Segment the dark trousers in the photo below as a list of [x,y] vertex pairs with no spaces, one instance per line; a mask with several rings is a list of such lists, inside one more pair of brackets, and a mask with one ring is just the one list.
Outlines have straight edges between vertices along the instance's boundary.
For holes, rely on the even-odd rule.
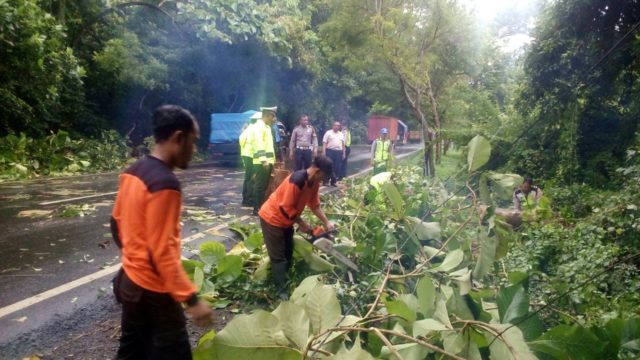
[[294,171],[307,169],[311,166],[312,158],[312,150],[310,149],[306,150],[300,149],[295,149],[294,157],[295,155]]
[[333,164],[333,168],[334,170],[330,177],[331,185],[335,185],[337,180],[337,178],[340,173],[342,165],[342,152],[341,150],[337,150],[327,149],[326,152],[326,156],[330,158],[332,160]]
[[253,164],[252,168],[254,177],[253,182],[253,197],[254,201],[253,205],[255,211],[259,211],[260,207],[261,207],[265,200],[265,196],[267,187],[269,182],[271,173],[274,165],[270,165],[266,167],[261,164]]
[[168,294],[153,292],[140,287],[131,281],[123,271],[118,285],[114,290],[122,305],[121,332],[120,345],[117,355],[117,359],[192,359],[191,350],[186,325],[186,320],[181,306]]
[[249,157],[242,156],[243,167],[245,172],[244,174],[244,178],[242,194],[242,205],[253,206],[253,158]]
[[348,160],[350,153],[351,148],[346,146],[345,151],[345,159],[341,161],[342,166],[340,168],[340,174],[336,175],[338,176],[338,180],[341,180],[347,176],[347,166]]
[[287,272],[292,263],[293,247],[293,241],[294,227],[282,228],[274,226],[260,218],[260,222],[265,245],[271,262],[272,274],[272,278],[274,283],[279,290],[283,290],[286,284]]

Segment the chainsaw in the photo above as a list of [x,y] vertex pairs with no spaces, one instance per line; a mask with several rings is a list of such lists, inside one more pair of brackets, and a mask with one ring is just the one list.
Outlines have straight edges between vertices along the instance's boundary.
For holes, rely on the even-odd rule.
[[319,249],[325,253],[330,255],[342,263],[353,271],[358,272],[358,266],[340,252],[333,248],[333,236],[339,231],[336,229],[326,230],[321,226],[316,226],[312,231],[308,232],[309,237],[306,240],[310,242],[313,246]]

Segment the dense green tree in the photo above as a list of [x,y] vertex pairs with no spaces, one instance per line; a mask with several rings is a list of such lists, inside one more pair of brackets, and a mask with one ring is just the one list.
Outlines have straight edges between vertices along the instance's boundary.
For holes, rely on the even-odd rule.
[[571,1],[565,0],[551,3],[544,12],[535,33],[535,39],[526,57],[525,66],[526,82],[518,105],[528,120],[522,125],[525,141],[513,162],[516,169],[522,172],[534,172],[543,177],[557,177],[571,182],[581,180],[600,186],[608,184],[613,171],[623,160],[626,148],[634,141],[634,134],[638,127],[639,107],[638,79],[640,64],[640,37],[637,30],[640,25],[640,3],[636,0],[619,1],[597,0]]

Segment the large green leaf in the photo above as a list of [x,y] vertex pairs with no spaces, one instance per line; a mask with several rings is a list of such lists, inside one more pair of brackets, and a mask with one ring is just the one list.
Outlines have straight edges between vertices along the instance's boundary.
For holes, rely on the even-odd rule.
[[419,320],[413,323],[413,337],[425,336],[430,333],[434,331],[439,331],[452,330],[439,321],[434,319],[425,319]]
[[194,359],[220,360],[229,359],[274,360],[297,360],[302,358],[302,354],[290,345],[281,328],[279,319],[274,315],[265,311],[259,310],[250,315],[238,315],[211,340],[198,345],[194,352]]
[[315,287],[322,284],[319,275],[313,275],[305,278],[296,288],[289,299],[299,305],[304,306],[307,300],[308,296]]
[[[393,345],[396,350],[404,360],[421,360],[425,359],[427,355],[431,352],[428,348],[416,343],[410,343],[404,344]],[[391,360],[397,360],[395,354],[386,346],[381,347],[381,358]]]
[[290,301],[285,301],[280,303],[278,307],[272,312],[280,321],[281,327],[287,339],[299,349],[303,350],[309,337],[309,318],[306,313],[304,307]]
[[361,348],[359,336],[357,336],[355,342],[351,349],[347,350],[344,346],[337,354],[326,358],[332,360],[374,360],[374,357],[365,350]]
[[398,218],[402,217],[404,213],[404,203],[402,197],[397,188],[393,183],[386,183],[382,186],[387,197],[391,203],[393,207]]
[[201,243],[200,248],[200,257],[203,262],[215,266],[220,260],[226,256],[226,250],[224,244],[219,242],[211,241]]
[[242,257],[235,255],[228,255],[220,259],[216,268],[216,277],[224,282],[231,282],[240,276],[242,272],[243,265],[243,261]]
[[308,315],[313,333],[316,334],[323,330],[336,326],[341,318],[341,310],[335,290],[332,286],[326,285],[316,285],[309,293],[306,299],[305,308]]
[[319,272],[327,272],[332,270],[336,266],[326,260],[315,253],[313,245],[306,240],[301,237],[296,235],[294,238],[294,252],[300,256],[307,264],[311,270]]
[[439,239],[441,235],[441,230],[439,222],[424,222],[418,218],[412,217],[406,217],[407,221],[411,224],[411,229],[417,236],[419,240]]
[[491,181],[491,186],[493,190],[494,194],[496,194],[499,199],[504,200],[510,200],[512,197],[514,189],[518,186],[523,182],[523,178],[519,175],[515,174],[504,174],[492,172],[488,172],[488,177]]
[[400,299],[390,300],[384,299],[384,303],[388,313],[392,315],[398,316],[411,323],[415,321],[417,317],[416,312],[404,301]]
[[264,242],[263,241],[263,237],[262,232],[257,231],[255,232],[250,234],[244,242],[247,248],[251,251],[253,251],[261,248]]
[[453,327],[450,321],[445,299],[442,294],[438,294],[435,304],[435,310],[433,318],[439,321],[449,328],[453,328]]
[[477,280],[482,280],[489,272],[493,267],[495,260],[495,255],[499,240],[496,236],[487,236],[483,234],[483,235],[479,237],[480,241],[480,249],[478,257],[473,273],[473,278]]
[[270,259],[268,256],[264,256],[260,261],[254,272],[253,276],[253,280],[257,282],[264,282],[267,278],[269,273],[270,263]]
[[477,135],[469,142],[468,147],[468,155],[467,159],[468,165],[468,171],[472,172],[478,169],[487,163],[490,157],[491,151],[491,146],[489,142],[481,135]]
[[461,264],[464,258],[464,253],[461,249],[457,249],[449,252],[446,256],[442,263],[438,266],[432,269],[441,272],[449,272],[453,270]]
[[419,312],[426,316],[430,315],[435,309],[436,289],[432,279],[430,275],[426,275],[420,279],[416,287],[416,292],[418,300],[419,306]]
[[537,352],[549,355],[555,359],[562,360],[585,359],[583,360],[594,359],[603,359],[604,351],[606,344],[590,331],[582,326],[575,325],[571,326],[567,325],[559,325],[549,330],[536,340],[529,343],[531,349]]
[[522,333],[518,327],[507,324],[495,324],[494,327],[501,333],[501,336],[494,340],[495,336],[492,334],[485,333],[485,336],[488,342],[491,343],[490,348],[491,359],[510,360],[537,360],[537,357],[532,353],[524,339]]
[[449,274],[451,279],[458,285],[460,295],[464,295],[468,294],[472,287],[471,280],[471,270],[467,269],[468,268],[464,268]]
[[529,297],[523,286],[517,285],[501,289],[497,296],[496,300],[498,307],[501,323],[505,324],[510,323],[526,315],[529,310]]

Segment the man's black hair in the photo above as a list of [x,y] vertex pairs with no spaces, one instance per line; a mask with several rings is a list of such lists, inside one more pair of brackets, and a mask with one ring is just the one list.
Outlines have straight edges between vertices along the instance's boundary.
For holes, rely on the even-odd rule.
[[524,179],[523,183],[529,183],[527,184],[533,185],[533,178],[530,176],[525,176]]
[[153,133],[156,143],[160,143],[166,140],[176,131],[180,130],[186,133],[193,132],[194,128],[195,117],[187,110],[177,105],[162,105],[154,110],[152,123],[153,129]]
[[327,157],[322,155],[319,155],[314,158],[313,163],[312,165],[320,169],[321,171],[327,175],[331,175],[333,172],[333,163],[331,159]]

